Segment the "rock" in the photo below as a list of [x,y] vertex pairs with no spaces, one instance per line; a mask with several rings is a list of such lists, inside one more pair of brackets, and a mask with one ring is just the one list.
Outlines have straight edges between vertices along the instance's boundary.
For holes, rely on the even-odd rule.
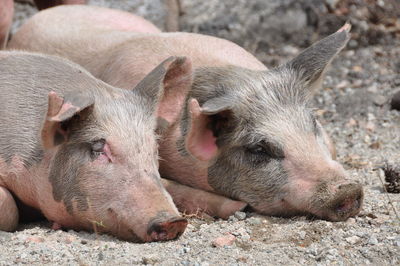
[[349,244],[353,244],[351,245],[358,243],[360,240],[361,239],[357,236],[350,236],[352,237],[348,237],[345,239]]
[[246,214],[245,212],[237,211],[236,213],[235,211],[234,217],[236,217],[240,222],[240,220],[244,220],[246,218]]
[[45,241],[45,239],[41,237],[33,236],[29,237],[25,240],[25,243],[41,243]]
[[386,97],[385,97],[381,95],[376,95],[378,96],[374,97],[373,101],[375,105],[379,106],[383,106],[387,101]]
[[306,236],[306,232],[305,231],[301,231],[297,234],[299,234],[300,239],[304,240]]
[[347,218],[349,219],[345,222],[348,224],[355,224],[356,222],[355,218],[349,217],[351,218]]
[[238,219],[233,215],[231,215],[228,219],[229,222],[233,222],[234,223],[238,221]]
[[373,245],[377,245],[379,243],[376,237],[375,236],[371,236],[368,241],[368,244]]
[[66,236],[65,241],[65,243],[69,244],[75,241],[76,238],[73,236]]
[[233,235],[229,233],[226,233],[228,234],[218,237],[212,241],[212,245],[215,247],[219,247],[230,246],[233,244],[236,239],[237,238]]
[[351,118],[350,118],[348,122],[346,123],[346,127],[353,127],[357,125],[358,123],[355,119]]
[[395,239],[394,242],[394,246],[400,247],[400,237],[399,237]]
[[251,217],[247,219],[247,222],[251,225],[258,225],[262,224],[262,222],[261,218],[255,217]]

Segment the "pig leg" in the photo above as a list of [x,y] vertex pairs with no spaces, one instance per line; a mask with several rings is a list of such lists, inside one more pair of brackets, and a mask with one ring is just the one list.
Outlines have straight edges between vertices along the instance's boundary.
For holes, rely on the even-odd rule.
[[187,214],[194,214],[203,212],[211,216],[226,219],[237,211],[243,210],[247,205],[246,203],[239,201],[232,200],[228,198],[216,194],[186,186],[167,179],[162,179],[163,184],[166,189],[172,197],[174,202],[180,211]]
[[39,10],[45,9],[51,7],[64,4],[86,4],[86,1],[88,0],[34,0],[35,3]]
[[174,32],[179,31],[179,19],[181,11],[181,7],[180,0],[168,0],[166,1],[167,9],[167,15],[165,27],[166,27],[166,31],[170,32]]
[[16,228],[18,224],[19,216],[18,209],[15,201],[13,197],[9,191],[3,187],[0,187],[0,211],[1,209],[0,216],[0,230],[3,231],[14,231]]
[[13,16],[14,8],[13,0],[1,0],[0,11],[0,50],[5,48],[8,38],[10,28],[12,21]]

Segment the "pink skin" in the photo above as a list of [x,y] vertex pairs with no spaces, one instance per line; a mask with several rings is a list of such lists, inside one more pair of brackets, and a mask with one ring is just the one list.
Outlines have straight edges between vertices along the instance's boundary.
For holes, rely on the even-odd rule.
[[11,191],[25,204],[33,207],[42,211],[47,218],[52,221],[57,221],[64,226],[68,227],[77,224],[73,217],[66,212],[65,206],[61,203],[54,201],[52,193],[52,187],[48,179],[48,170],[50,159],[54,156],[54,152],[46,152],[43,160],[39,165],[35,166],[28,170],[24,167],[23,163],[19,157],[14,157],[8,166],[4,161],[1,165],[2,173],[2,181],[1,188]]
[[[152,23],[143,24],[143,19],[133,15],[126,18],[124,12],[94,7],[88,7],[77,9],[70,7],[62,7],[43,12],[32,19],[32,23],[25,24],[16,35],[15,41],[10,43],[10,48],[22,48],[34,51],[43,51],[64,56],[86,67],[93,75],[101,78],[109,84],[128,89],[134,86],[161,61],[171,55],[180,55],[187,56],[192,62],[193,71],[198,68],[207,66],[218,67],[233,65],[255,70],[267,70],[265,66],[253,56],[240,47],[228,41],[204,35],[187,33],[161,33]],[[213,189],[208,182],[208,167],[218,154],[218,150],[213,137],[208,130],[204,130],[201,135],[199,129],[204,129],[201,125],[205,123],[201,109],[196,102],[189,102],[189,111],[195,124],[191,124],[193,129],[198,129],[189,133],[186,149],[190,152],[190,156],[184,156],[177,151],[176,144],[182,135],[178,125],[180,118],[175,110],[182,110],[184,106],[185,93],[181,95],[173,105],[163,104],[158,114],[170,123],[170,127],[163,133],[160,143],[160,175],[173,179],[181,184],[212,192]],[[290,184],[286,190],[296,196],[294,201],[276,202],[271,205],[271,212],[285,204],[285,208],[292,209],[304,208],[304,198],[311,195],[318,182],[315,180],[321,169],[315,169],[315,161],[326,167],[324,172],[329,180],[329,173],[342,173],[343,171],[328,153],[334,154],[334,149],[325,132],[322,133],[330,150],[319,148],[314,153],[318,156],[310,158],[310,163],[303,163],[304,154],[300,152],[311,146],[319,147],[320,144],[310,141],[305,148],[298,151],[285,151],[286,157],[284,167],[289,172]],[[74,24],[64,28],[63,34],[65,39],[60,40],[58,35],[51,32],[60,29],[45,27],[54,17],[61,18],[73,18]],[[98,60],[91,60],[99,51],[106,51],[102,58]],[[293,144],[286,140],[282,140],[287,147],[296,146],[297,142]],[[39,40],[35,35],[36,31],[38,35],[46,36],[46,41]],[[82,51],[82,43],[94,49]],[[308,191],[302,195],[303,190],[298,190],[293,183]],[[116,55],[122,60],[107,61],[107,58],[115,58]],[[76,35],[76,31],[89,33]],[[332,192],[336,188],[332,179]],[[308,168],[301,169],[301,165],[307,165]],[[57,49],[61,43],[63,44],[62,49]],[[29,41],[33,39],[38,39],[35,43]],[[120,52],[115,54],[117,46]],[[135,25],[140,25],[137,29]]]
[[0,50],[4,48],[5,47],[7,42],[8,36],[12,21],[13,18],[14,6],[13,0],[0,0]]
[[[139,181],[141,182],[140,187],[134,186],[130,189],[126,190],[124,189],[120,190],[120,199],[115,204],[111,204],[109,208],[113,209],[109,217],[97,218],[89,219],[92,215],[90,209],[79,214],[74,212],[74,216],[67,212],[65,205],[61,202],[55,201],[53,197],[53,188],[48,178],[49,163],[57,150],[53,150],[45,153],[43,161],[38,165],[28,169],[25,168],[20,158],[14,157],[11,163],[7,166],[4,162],[0,165],[2,179],[0,179],[0,202],[3,211],[11,213],[3,217],[9,217],[8,221],[0,221],[1,230],[11,230],[18,222],[18,211],[16,208],[15,203],[9,191],[11,191],[25,204],[40,210],[48,220],[53,221],[57,228],[72,228],[77,230],[84,229],[92,230],[94,225],[90,221],[102,221],[107,226],[106,231],[113,230],[114,234],[123,239],[129,239],[132,235],[123,228],[129,227],[142,240],[146,242],[149,241],[166,240],[174,238],[182,232],[187,224],[186,220],[179,218],[178,214],[175,209],[169,214],[171,218],[169,220],[164,218],[160,220],[163,231],[160,233],[152,232],[149,236],[147,231],[154,218],[157,217],[159,212],[169,210],[171,205],[170,200],[158,192],[159,188],[158,185],[148,179]],[[119,158],[112,154],[109,144],[106,143],[104,151],[92,164],[87,166],[90,169],[96,169],[97,167],[111,162],[117,164],[123,157]],[[135,210],[136,214],[141,217],[140,220],[136,219],[131,219],[131,210]],[[104,228],[98,227],[97,231],[104,231]],[[116,231],[115,226],[121,227]],[[129,207],[125,205],[129,202]],[[8,171],[8,175],[4,174]],[[128,196],[126,192],[130,192]]]
[[[141,155],[140,159],[134,160],[136,152],[126,147],[126,140],[120,137],[108,137],[95,158],[78,167],[79,178],[74,180],[79,187],[81,193],[77,193],[76,188],[67,187],[57,188],[55,178],[63,178],[62,174],[55,176],[50,174],[50,169],[59,166],[56,155],[65,147],[61,145],[55,146],[54,142],[48,139],[54,140],[55,133],[61,130],[60,121],[64,121],[66,114],[72,115],[71,110],[77,113],[88,106],[92,106],[90,102],[75,105],[70,102],[65,102],[54,92],[50,92],[47,116],[43,128],[41,136],[45,147],[43,158],[37,165],[27,168],[20,156],[14,156],[9,164],[0,158],[0,205],[4,211],[0,217],[0,230],[12,231],[16,228],[18,221],[18,211],[10,192],[25,204],[41,211],[48,220],[52,221],[60,227],[90,230],[94,228],[99,232],[107,232],[126,240],[158,241],[174,239],[183,233],[188,222],[180,216],[170,197],[163,188],[161,183],[157,177],[157,164],[153,161],[154,150]],[[72,210],[68,211],[65,199],[63,195],[64,189],[76,197],[72,201]],[[145,136],[142,141],[149,147],[157,147],[153,136]],[[81,208],[76,200],[87,203],[87,207]],[[66,166],[71,162],[65,161]],[[127,137],[131,136],[119,132]]]
[[210,216],[219,217],[225,219],[232,215],[238,210],[242,210],[248,205],[240,201],[235,201],[216,194],[196,189],[186,186],[180,184],[163,178],[163,185],[171,195],[178,208],[185,214],[200,214],[204,213]]
[[[14,8],[14,0],[0,0],[0,50],[3,49],[6,45],[9,33],[13,18]],[[42,9],[62,4],[85,4],[87,0],[61,0],[57,1],[45,0],[36,0],[35,2],[40,9]],[[140,25],[147,26],[148,22],[147,24],[143,18]],[[117,20],[115,25],[121,25]]]

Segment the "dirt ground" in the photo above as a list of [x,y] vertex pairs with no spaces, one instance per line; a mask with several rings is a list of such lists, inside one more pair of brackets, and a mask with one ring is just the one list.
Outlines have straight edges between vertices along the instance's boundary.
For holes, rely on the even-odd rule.
[[[191,218],[187,230],[178,240],[161,243],[139,244],[121,241],[111,236],[83,232],[52,230],[49,223],[24,224],[14,233],[0,232],[0,265],[26,264],[31,265],[130,265],[134,264],[179,265],[276,265],[284,264],[295,265],[367,265],[400,265],[400,221],[394,210],[400,211],[400,194],[387,194],[383,188],[384,173],[381,168],[387,162],[394,165],[400,166],[400,111],[390,110],[390,97],[400,89],[400,40],[394,39],[387,44],[359,47],[350,45],[334,60],[321,89],[314,97],[314,106],[321,122],[336,143],[338,158],[352,177],[364,185],[365,193],[365,201],[361,213],[345,222],[331,222],[298,217],[288,219],[262,216],[252,213],[238,213],[226,220],[207,220]],[[298,47],[286,44],[274,56],[274,62],[283,62],[300,51]],[[18,4],[17,9],[15,27],[36,10],[28,5]],[[220,236],[234,239],[233,244],[222,247],[213,247],[213,241]],[[109,1],[109,5],[119,8],[119,1]],[[105,4],[105,1],[90,1],[97,3]]]

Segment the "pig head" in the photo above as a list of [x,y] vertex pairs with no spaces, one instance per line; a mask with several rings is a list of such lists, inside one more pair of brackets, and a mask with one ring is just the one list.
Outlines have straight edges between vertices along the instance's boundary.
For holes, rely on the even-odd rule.
[[[361,185],[349,180],[344,169],[335,159],[334,149],[324,130],[314,116],[308,102],[313,90],[319,86],[324,72],[332,59],[345,45],[349,37],[350,25],[346,24],[343,28],[308,48],[292,60],[283,65],[269,71],[255,71],[235,66],[221,67],[205,67],[196,69],[181,121],[161,143],[160,154],[162,158],[174,157],[174,149],[180,153],[173,158],[180,165],[197,165],[196,171],[192,171],[196,178],[195,185],[247,203],[256,211],[264,214],[285,216],[289,215],[308,214],[334,221],[340,221],[359,213],[363,198],[363,191]],[[161,174],[172,178],[182,176],[182,167],[171,166],[169,160],[161,163]],[[177,142],[170,141],[173,135]],[[179,182],[186,183],[183,177]]]
[[163,87],[161,81],[168,68],[179,59],[171,58],[164,61],[139,84],[134,91],[124,90],[112,87],[96,79],[82,68],[65,60],[53,57],[19,52],[1,52],[0,57],[0,100],[3,107],[0,111],[0,122],[3,128],[0,135],[0,205],[5,212],[0,213],[0,230],[14,230],[18,222],[15,203],[12,194],[24,203],[41,211],[50,220],[66,228],[94,230],[98,232],[107,232],[126,240],[156,241],[173,239],[182,234],[188,222],[180,216],[171,198],[162,185],[158,170],[158,156],[156,136],[154,132],[156,125],[155,111],[160,100],[163,96]]

